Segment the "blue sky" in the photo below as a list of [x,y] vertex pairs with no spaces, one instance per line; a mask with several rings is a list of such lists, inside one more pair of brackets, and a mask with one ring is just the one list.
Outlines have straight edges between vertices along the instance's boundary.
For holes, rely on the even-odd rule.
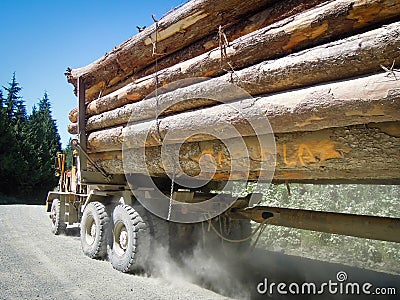
[[67,67],[75,68],[84,66],[99,58],[107,52],[137,33],[136,25],[140,26],[152,24],[151,14],[155,13],[158,18],[171,9],[187,1],[184,0],[153,1],[117,0],[99,0],[95,1],[85,0],[1,0],[0,5],[0,85],[6,86],[12,77],[12,73],[16,71],[16,78],[22,87],[21,94],[26,102],[28,113],[43,95],[46,90],[52,103],[53,116],[56,120],[64,148],[70,136],[66,128],[69,122],[68,117],[68,112],[75,107],[77,101],[73,91],[73,86],[67,83],[64,73]]

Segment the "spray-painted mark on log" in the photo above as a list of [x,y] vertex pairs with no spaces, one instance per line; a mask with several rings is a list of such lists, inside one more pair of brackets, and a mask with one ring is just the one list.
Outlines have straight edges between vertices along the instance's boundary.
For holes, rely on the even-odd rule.
[[259,147],[248,147],[248,153],[240,149],[235,149],[231,156],[225,147],[212,147],[203,149],[200,155],[193,157],[194,161],[199,162],[200,158],[204,162],[213,163],[219,168],[232,165],[232,161],[234,161],[236,166],[247,166],[246,160],[249,159],[253,162],[266,162],[266,166],[271,166],[270,162],[276,161],[276,165],[281,164],[287,167],[296,167],[300,166],[305,167],[311,164],[320,163],[330,159],[334,159],[343,158],[338,149],[339,148],[339,143],[326,140],[322,140],[318,141],[305,141],[301,143],[287,143],[277,144],[277,148],[276,159],[271,159],[274,155],[271,149],[259,149]]

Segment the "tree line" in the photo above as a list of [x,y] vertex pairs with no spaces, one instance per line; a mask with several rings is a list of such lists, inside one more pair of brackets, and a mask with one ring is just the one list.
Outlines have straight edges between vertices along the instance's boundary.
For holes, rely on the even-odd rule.
[[30,114],[27,113],[25,101],[20,94],[22,88],[17,81],[14,73],[10,82],[0,90],[0,193],[7,196],[11,196],[28,200],[33,203],[44,203],[46,193],[57,185],[58,180],[55,176],[54,163],[54,158],[56,154],[61,148],[60,138],[57,127],[56,122],[52,117],[50,100],[46,92],[36,105],[34,105]]

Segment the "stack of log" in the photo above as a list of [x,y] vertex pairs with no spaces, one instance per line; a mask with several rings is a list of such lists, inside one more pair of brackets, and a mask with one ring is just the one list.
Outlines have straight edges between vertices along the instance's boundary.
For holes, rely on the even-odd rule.
[[[199,0],[186,3],[88,66],[67,71],[68,81],[76,87],[78,78],[82,78],[85,85],[87,147],[91,157],[110,174],[123,174],[122,149],[124,140],[129,139],[131,148],[146,147],[146,167],[151,176],[167,176],[161,157],[162,139],[170,132],[200,131],[209,128],[222,130],[227,123],[235,126],[248,148],[247,157],[250,161],[249,180],[256,180],[263,171],[260,161],[264,159],[266,150],[262,148],[246,120],[257,118],[268,118],[276,140],[274,182],[373,182],[400,183],[400,74],[396,68],[396,61],[400,61],[400,2],[387,0],[340,0],[334,1],[306,0],[275,1],[265,0]],[[213,180],[239,179],[244,174],[231,174],[232,160],[223,142],[208,134],[189,137],[180,150],[180,166],[187,175],[196,176],[201,172],[199,161],[204,154],[213,155],[216,170]],[[221,94],[232,82],[250,94],[247,98],[224,99],[224,103],[203,97],[205,91]],[[78,111],[74,108],[69,115],[71,123],[68,129],[71,134],[77,134]],[[158,87],[169,87],[179,80],[179,84],[172,88],[154,93]],[[134,150],[130,161],[139,161]],[[149,124],[149,132],[143,130],[143,124]],[[199,77],[208,79],[204,81],[192,80]]]

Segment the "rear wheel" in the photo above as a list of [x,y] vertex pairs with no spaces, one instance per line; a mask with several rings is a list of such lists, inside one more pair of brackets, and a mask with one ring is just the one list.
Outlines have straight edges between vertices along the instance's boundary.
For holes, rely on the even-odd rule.
[[51,222],[52,220],[51,226],[51,230],[53,234],[58,235],[65,232],[66,226],[64,219],[65,211],[65,207],[61,205],[61,201],[58,199],[54,199],[52,203],[50,216]]
[[136,272],[141,271],[145,268],[150,249],[151,241],[150,234],[147,226],[142,217],[135,209],[128,205],[117,205],[113,212],[113,235],[112,248],[109,254],[109,258],[112,265],[115,269],[124,272]]
[[81,241],[82,249],[85,255],[92,258],[104,258],[107,253],[107,244],[109,233],[109,217],[105,207],[102,203],[98,202],[90,202],[86,207],[83,214],[81,222]]
[[142,218],[145,223],[149,233],[151,237],[151,249],[153,250],[157,247],[162,247],[167,250],[169,249],[170,237],[170,222],[157,216],[153,214],[147,210],[139,203],[134,203],[133,208]]

